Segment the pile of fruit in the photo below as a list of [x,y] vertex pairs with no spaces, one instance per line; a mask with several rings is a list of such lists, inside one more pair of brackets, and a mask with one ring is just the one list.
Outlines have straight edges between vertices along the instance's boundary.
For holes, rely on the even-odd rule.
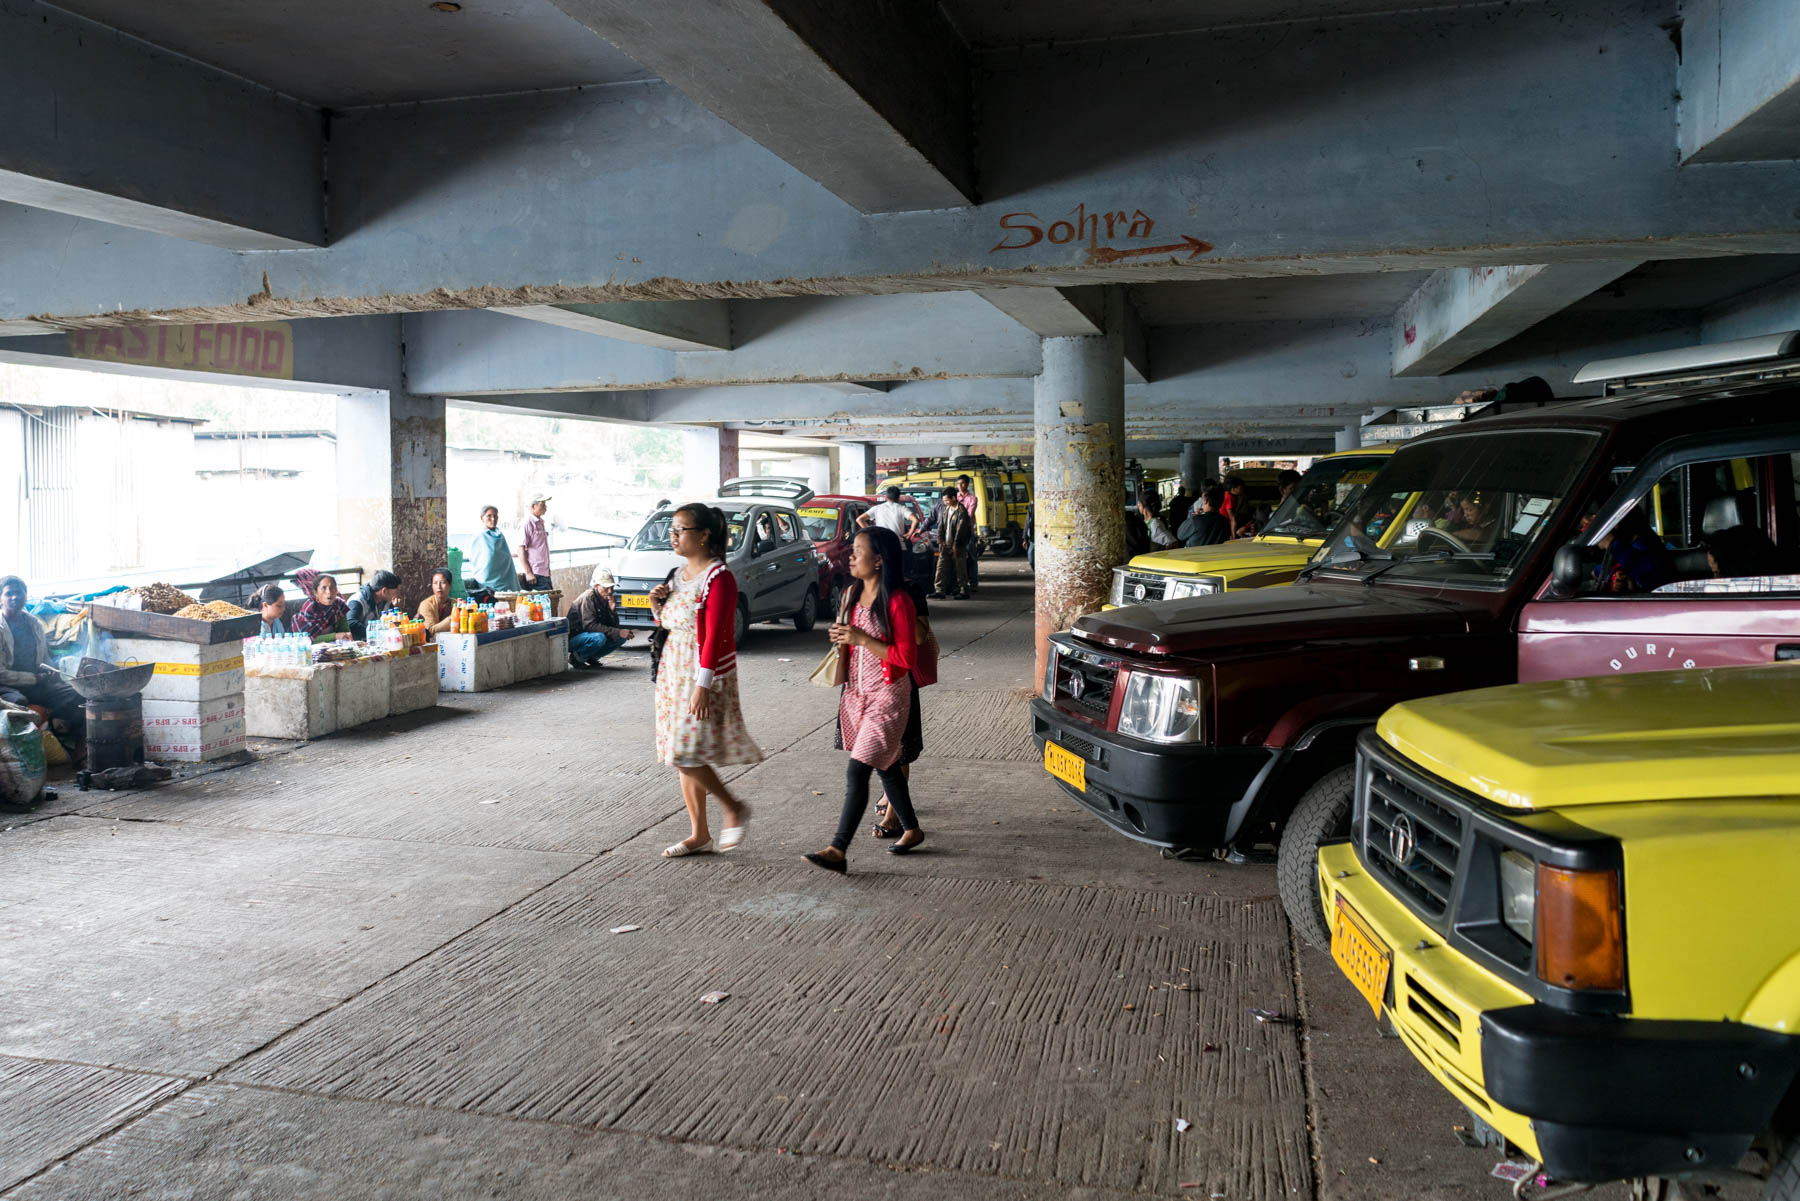
[[184,618],[213,622],[248,616],[250,612],[228,602],[220,600],[204,603],[191,603],[174,612],[173,616]]
[[128,598],[135,598],[140,602],[138,606],[143,612],[166,614],[178,614],[182,609],[199,604],[195,598],[166,583],[158,582],[128,590],[122,596]]

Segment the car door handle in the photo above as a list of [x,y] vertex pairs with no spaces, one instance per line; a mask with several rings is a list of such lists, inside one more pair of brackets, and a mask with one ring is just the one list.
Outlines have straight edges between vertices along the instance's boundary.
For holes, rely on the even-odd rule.
[[1800,644],[1779,644],[1775,647],[1774,656],[1774,661],[1791,661],[1800,660]]

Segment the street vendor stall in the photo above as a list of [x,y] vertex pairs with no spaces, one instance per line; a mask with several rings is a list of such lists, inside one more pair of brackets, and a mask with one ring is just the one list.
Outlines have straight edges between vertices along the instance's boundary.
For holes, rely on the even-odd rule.
[[368,643],[337,642],[319,645],[304,652],[310,661],[296,662],[276,652],[255,659],[245,673],[245,709],[247,732],[251,737],[310,739],[391,716],[433,706],[437,702],[438,676],[436,648],[429,644],[384,649]]
[[556,618],[477,633],[439,633],[434,637],[438,648],[438,686],[442,691],[479,692],[503,687],[517,682],[567,670],[568,626],[566,619]]

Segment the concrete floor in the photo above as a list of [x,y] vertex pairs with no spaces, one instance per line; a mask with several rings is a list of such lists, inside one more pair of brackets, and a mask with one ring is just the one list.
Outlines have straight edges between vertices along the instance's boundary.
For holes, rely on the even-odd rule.
[[[607,666],[478,695],[141,794],[74,794],[0,833],[0,1125],[0,1195],[10,1198],[680,1197],[1097,1197],[1133,1194],[1242,1198],[1504,1197],[1491,1152],[1464,1149],[1451,1134],[1464,1115],[1376,1025],[1325,956],[1291,943],[1270,869],[1175,862],[1111,834],[1062,795],[1038,766],[1023,715],[1032,680],[1030,579],[1019,562],[988,565],[978,600],[939,607],[943,684],[924,693],[926,755],[913,772],[928,847],[902,860],[861,839],[843,879],[799,861],[834,828],[844,761],[831,747],[835,694],[806,684],[825,635],[758,626],[741,654],[745,710],[768,761],[734,776],[757,815],[740,851],[664,862],[657,851],[687,832],[671,771],[653,765],[647,656],[629,649]],[[1300,1026],[1257,1024],[1252,1006],[1303,1016]]]

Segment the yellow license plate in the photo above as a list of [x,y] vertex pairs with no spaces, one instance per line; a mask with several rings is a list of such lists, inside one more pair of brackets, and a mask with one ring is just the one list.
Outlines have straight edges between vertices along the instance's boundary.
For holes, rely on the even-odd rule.
[[1339,897],[1331,939],[1331,953],[1335,962],[1370,1004],[1378,1020],[1381,1015],[1392,962],[1391,952],[1370,929],[1364,919]]
[[1044,765],[1046,770],[1055,777],[1085,792],[1085,760],[1063,748],[1047,741],[1044,747]]
[[627,608],[649,609],[651,605],[650,599],[647,595],[637,594],[621,594],[620,599],[621,606]]

